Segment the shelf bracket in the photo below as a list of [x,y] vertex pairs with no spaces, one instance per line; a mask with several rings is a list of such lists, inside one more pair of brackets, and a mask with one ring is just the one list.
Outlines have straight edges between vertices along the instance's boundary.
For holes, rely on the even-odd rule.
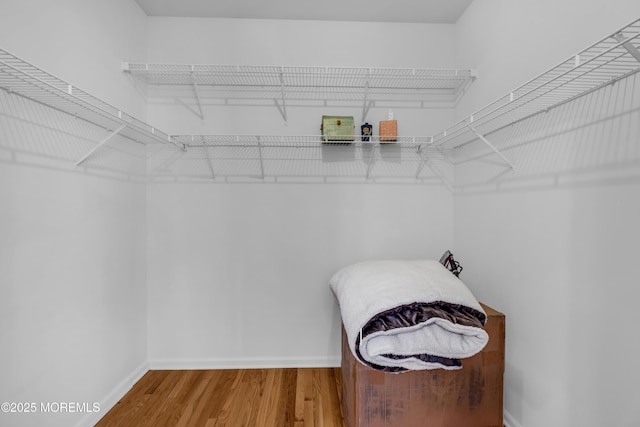
[[368,101],[368,103],[365,99],[365,103],[363,107],[362,122],[363,123],[367,122],[366,121],[366,116],[368,113],[370,109],[374,104],[374,101]]
[[427,161],[426,163],[435,175],[440,178],[441,182],[446,186],[449,191],[453,193],[454,191],[454,186],[446,177],[436,166],[432,161],[428,160]]
[[285,96],[285,91],[284,72],[282,69],[279,76],[280,78],[281,104],[281,106],[276,99],[274,99],[274,103],[278,109],[283,118],[286,123],[287,121],[286,107]]
[[427,161],[427,159],[423,156],[421,154],[421,160],[419,164],[415,175],[415,179],[418,179],[420,174],[422,171]]
[[[429,168],[440,180],[450,191],[453,191],[453,186],[449,182],[445,176],[433,163],[425,154],[422,145],[420,145],[417,152],[421,159],[418,168],[416,172],[415,179],[418,180],[421,173],[426,164]],[[433,137],[432,140],[433,143]]]
[[469,125],[469,129],[483,142],[503,160],[512,170],[516,168],[515,167],[512,162],[511,162],[493,145],[481,134],[473,127]]
[[[425,154],[423,149],[423,145],[419,145],[417,149],[417,153],[420,157],[421,160],[419,164],[415,175],[415,179],[418,179],[420,174],[428,160]],[[431,143],[433,143],[433,137],[431,137]]]
[[261,141],[260,140],[260,136],[257,136],[257,143],[259,154],[260,166],[261,174],[260,178],[263,179],[265,178],[264,167],[263,157]]
[[199,115],[202,120],[204,120],[204,117],[199,90],[193,71],[192,70],[191,77],[191,81],[195,94],[200,114]]
[[367,81],[364,88],[364,96],[363,107],[362,118],[361,122],[364,123],[366,122],[366,116],[371,106],[371,104],[368,100],[369,88],[369,80],[367,80]]
[[369,158],[368,166],[366,176],[366,180],[370,179],[370,175],[374,165],[375,161],[375,155],[376,149],[379,145],[379,143],[371,143],[371,150]]
[[211,174],[212,179],[216,180],[216,175],[214,170],[213,165],[208,149],[209,147],[206,142],[203,136],[202,139],[202,143],[204,147],[206,160]]
[[283,118],[283,119],[286,123],[287,119],[286,113],[286,109],[284,106],[284,102],[282,106],[279,104],[277,99],[274,99],[274,104],[277,108]]
[[80,159],[76,162],[75,167],[79,166],[89,158],[90,156],[111,139],[120,133],[128,124],[126,123],[114,131],[113,131],[106,137],[101,141],[86,154]]
[[184,151],[176,150],[171,154],[171,156],[166,159],[160,164],[158,165],[150,171],[150,175],[155,175],[164,173],[171,172],[170,167],[177,161]]
[[640,62],[640,51],[629,41],[624,42],[627,40],[627,39],[621,31],[617,33],[612,36],[619,42],[623,44],[622,45],[636,60]]

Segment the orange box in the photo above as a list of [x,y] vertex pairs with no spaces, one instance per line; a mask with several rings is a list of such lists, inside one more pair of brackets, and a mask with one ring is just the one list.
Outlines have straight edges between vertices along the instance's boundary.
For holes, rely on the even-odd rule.
[[379,129],[380,141],[397,141],[398,131],[397,120],[388,120],[384,121],[380,121],[379,125]]

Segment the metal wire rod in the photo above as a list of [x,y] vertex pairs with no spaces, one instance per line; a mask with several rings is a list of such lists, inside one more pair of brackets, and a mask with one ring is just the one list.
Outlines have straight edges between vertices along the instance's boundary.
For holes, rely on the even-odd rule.
[[280,109],[280,106],[279,109],[282,115],[285,122],[286,124],[287,120],[286,108],[285,93],[285,83],[283,75],[284,71],[282,70],[280,74],[280,81],[281,101],[282,104]]
[[260,164],[261,178],[264,179],[265,175],[264,165],[264,161],[263,156],[261,143],[260,139],[260,135],[256,138],[257,140],[259,155]]
[[75,164],[76,167],[83,163],[87,159],[95,152],[106,143],[111,139],[121,132],[128,124],[124,124],[117,129],[111,133],[101,141],[86,154],[79,160]]
[[366,175],[366,179],[369,179],[370,177],[371,172],[375,162],[376,157],[375,155],[376,149],[379,149],[379,143],[375,143],[373,144],[369,144],[371,145],[371,149],[369,157],[368,165]]
[[636,47],[632,44],[630,42],[624,35],[622,32],[616,33],[613,37],[620,42],[622,42],[622,46],[638,61],[640,62],[640,53]]
[[192,83],[198,106],[200,114],[200,118],[204,121],[204,115],[202,107],[201,99],[198,87],[198,85],[192,73],[191,77]]
[[365,123],[366,119],[366,116],[369,110],[370,104],[368,104],[369,90],[369,83],[368,79],[365,85],[364,92],[363,107],[361,123]]
[[474,128],[470,127],[471,131],[476,134],[478,138],[482,141],[494,151],[511,169],[515,169],[515,166],[492,144],[481,134]]

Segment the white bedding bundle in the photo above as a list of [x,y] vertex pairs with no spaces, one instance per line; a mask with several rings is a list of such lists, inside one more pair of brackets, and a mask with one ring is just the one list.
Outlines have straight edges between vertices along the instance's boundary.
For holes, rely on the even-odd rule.
[[[344,326],[352,353],[364,364],[393,372],[438,368],[449,369],[459,369],[461,365],[447,361],[470,357],[481,351],[488,342],[488,336],[483,327],[486,315],[482,307],[464,283],[436,260],[384,260],[362,262],[344,268],[336,273],[330,281],[330,286],[338,301]],[[457,320],[451,316],[422,318],[420,323],[396,325],[391,328],[363,334],[363,330],[375,317],[399,308],[406,308],[417,303],[428,306],[438,304],[476,314],[480,322],[475,324]]]

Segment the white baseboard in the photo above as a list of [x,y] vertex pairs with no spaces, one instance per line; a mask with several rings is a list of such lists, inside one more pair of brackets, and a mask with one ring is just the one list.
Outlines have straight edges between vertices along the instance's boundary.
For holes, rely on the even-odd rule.
[[77,427],[92,427],[110,410],[115,406],[118,402],[133,386],[136,382],[140,380],[145,373],[150,369],[147,361],[137,368],[103,399],[99,402],[101,411],[89,414],[77,424]]
[[312,368],[339,367],[341,363],[340,357],[314,358],[235,358],[229,359],[221,358],[199,359],[157,359],[149,361],[149,370],[184,370],[207,369],[256,369],[279,368]]
[[523,427],[508,411],[504,410],[503,413],[503,420],[505,427]]

